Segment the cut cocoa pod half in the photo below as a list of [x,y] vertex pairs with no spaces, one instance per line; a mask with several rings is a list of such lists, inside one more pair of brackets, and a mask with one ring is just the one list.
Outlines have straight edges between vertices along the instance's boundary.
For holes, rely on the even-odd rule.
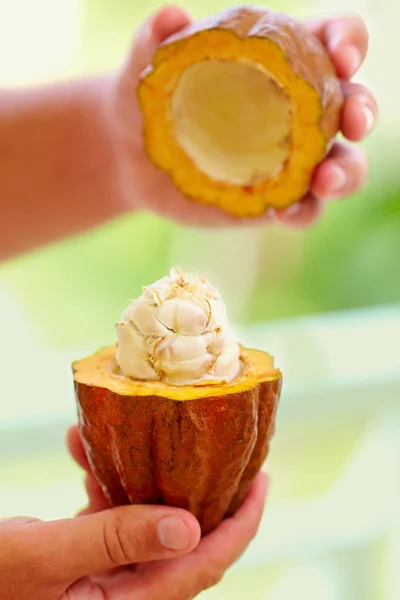
[[329,56],[322,44],[299,23],[286,15],[249,7],[229,9],[214,17],[197,22],[167,40],[157,51],[149,68],[143,73],[137,92],[143,115],[143,133],[145,150],[155,165],[169,174],[176,188],[187,198],[198,203],[216,206],[237,217],[259,217],[270,208],[285,208],[301,200],[309,189],[313,170],[323,159],[338,131],[343,98],[340,84]]
[[236,511],[267,456],[271,439],[275,429],[275,417],[281,391],[282,377],[271,356],[261,351],[242,349],[242,373],[236,380],[227,383],[175,386],[159,382],[136,381],[120,374],[115,358],[117,349],[113,346],[101,350],[89,357],[72,363],[80,429],[86,452],[94,475],[112,505],[133,504],[162,504],[183,508],[191,512],[199,521],[203,536],[215,529],[222,520]]

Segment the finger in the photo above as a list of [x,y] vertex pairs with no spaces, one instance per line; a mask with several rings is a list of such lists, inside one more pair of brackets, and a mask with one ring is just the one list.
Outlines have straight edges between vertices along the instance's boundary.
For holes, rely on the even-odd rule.
[[79,427],[76,425],[72,425],[67,431],[66,438],[67,446],[72,457],[77,463],[80,467],[87,471],[90,471],[90,467],[84,448],[81,437],[79,431]]
[[[168,592],[163,596],[164,600],[171,600],[177,598],[194,598],[202,591],[218,583],[225,571],[239,558],[255,535],[259,526],[265,504],[265,498],[269,483],[265,473],[260,473],[252,486],[246,499],[234,516],[222,522],[216,530],[204,538],[192,553],[168,563],[161,563],[154,565],[151,573],[147,573],[146,584],[146,600],[159,600],[160,585]],[[118,592],[124,591],[119,587]]]
[[191,22],[191,18],[185,10],[178,6],[164,6],[146,21],[142,27],[137,32],[132,50],[128,68],[132,81],[137,81],[144,70],[151,62],[157,47],[169,37],[184,28]]
[[185,510],[159,506],[125,506],[97,513],[93,515],[58,521],[34,523],[18,530],[23,533],[20,537],[22,568],[30,562],[30,569],[42,569],[46,564],[46,577],[53,582],[57,581],[67,585],[87,575],[132,563],[169,559],[191,551],[197,546],[200,538],[200,527],[194,516]]
[[343,86],[345,101],[343,108],[341,129],[345,137],[351,141],[359,141],[365,138],[373,129],[377,116],[378,109],[376,101],[373,95],[364,85],[346,82]]
[[286,209],[282,210],[275,210],[275,216],[278,221],[288,226],[298,228],[302,228],[310,226],[316,222],[322,215],[324,208],[324,202],[320,199],[311,193],[308,193],[301,201]]
[[252,486],[246,499],[234,516],[226,520],[212,533],[203,539],[196,550],[191,555],[184,558],[192,563],[188,572],[192,572],[192,576],[196,582],[196,589],[198,593],[215,585],[219,582],[228,568],[238,560],[257,533],[264,509],[266,496],[269,486],[269,479],[265,473],[260,473]]
[[343,197],[354,193],[360,190],[364,185],[368,174],[369,166],[367,158],[362,149],[342,144],[336,144],[331,151],[326,159],[316,170],[311,188],[314,195],[319,198],[330,199]]
[[105,496],[101,487],[94,477],[91,473],[87,473],[85,480],[85,487],[88,498],[88,505],[83,509],[78,512],[76,516],[81,516],[88,515],[102,511],[111,508],[110,504]]
[[88,473],[85,478],[85,487],[89,500],[93,504],[99,504],[99,502],[105,507],[111,508],[109,504],[106,500],[103,493],[102,489],[100,485],[92,474]]
[[342,79],[349,79],[354,76],[364,61],[367,54],[369,37],[367,28],[365,23],[361,17],[356,15],[344,17],[319,19],[310,21],[306,23],[307,29],[317,37],[326,47],[330,54],[338,75]]
[[68,448],[72,456],[79,466],[83,468],[86,472],[85,483],[85,487],[88,498],[88,505],[77,512],[76,516],[82,516],[91,514],[108,509],[110,508],[110,504],[104,495],[101,487],[93,475],[84,449],[78,426],[74,425],[67,430],[66,438]]

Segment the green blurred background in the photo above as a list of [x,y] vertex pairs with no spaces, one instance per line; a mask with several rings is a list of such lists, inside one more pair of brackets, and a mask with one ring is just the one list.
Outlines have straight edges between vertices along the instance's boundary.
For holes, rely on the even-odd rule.
[[[308,340],[291,322],[281,325],[279,319],[339,312],[354,308],[378,308],[390,316],[390,305],[400,301],[400,177],[396,142],[400,128],[398,111],[399,83],[387,74],[388,61],[396,57],[399,8],[392,0],[382,0],[378,6],[368,0],[305,0],[300,8],[293,0],[271,1],[268,6],[303,16],[347,10],[363,13],[371,32],[370,56],[358,79],[374,88],[381,107],[380,125],[365,145],[371,161],[371,175],[364,190],[352,198],[328,204],[325,218],[306,232],[276,226],[213,231],[186,228],[149,214],[131,215],[99,229],[0,265],[0,355],[4,372],[0,410],[0,441],[7,450],[0,457],[0,514],[33,514],[46,518],[66,516],[84,499],[79,470],[66,455],[62,441],[64,424],[57,412],[73,406],[73,396],[69,384],[69,362],[79,351],[114,341],[114,324],[130,299],[140,294],[141,286],[163,276],[173,264],[208,275],[224,294],[232,321],[239,326],[255,324],[260,330],[278,320],[278,332],[266,334],[265,346],[272,340],[279,349],[280,330],[291,350],[287,371],[294,388],[283,396],[282,419],[269,464],[275,479],[267,517],[289,503],[301,504],[328,492],[337,483],[370,427],[376,423],[378,409],[389,399],[390,382],[378,392],[369,383],[371,360],[359,363],[358,379],[368,381],[366,391],[343,391],[345,385],[326,346],[322,352],[325,318],[307,332]],[[0,0],[0,86],[34,84],[109,70],[120,64],[128,50],[135,27],[162,2],[141,3],[129,0]],[[354,581],[364,582],[364,569],[369,578],[369,591],[340,594],[341,570],[335,582],[336,595],[326,595],[330,584],[318,586],[324,570],[319,554],[307,564],[275,561],[273,566],[254,565],[230,574],[218,588],[205,595],[211,600],[224,598],[262,600],[305,598],[312,600],[344,600],[397,599],[397,591],[382,574],[388,544],[376,534],[366,563],[354,562],[351,553],[344,555],[345,570],[354,568]],[[370,500],[371,516],[357,534],[350,529],[363,507],[355,497],[331,509],[322,501],[323,524],[312,514],[302,543],[330,524],[345,548],[348,534],[356,546],[364,543],[375,514],[391,518],[380,500]],[[378,444],[383,456],[375,451],[360,471],[371,487],[370,478],[391,473],[395,456],[387,460],[385,436]],[[197,17],[215,12],[231,3],[214,0],[193,0],[182,3]],[[383,355],[381,327],[378,317],[366,345],[360,335],[358,350]],[[327,383],[319,388],[311,376],[314,367],[311,358],[321,367],[319,378]],[[302,364],[316,390],[302,391]],[[371,588],[371,581],[387,581],[378,590]],[[336,399],[340,408],[334,418],[330,410]],[[358,335],[349,316],[349,335]],[[398,351],[393,339],[388,353]],[[24,359],[24,378],[18,367]],[[389,332],[391,317],[383,321]],[[330,335],[340,326],[329,325]],[[336,353],[346,352],[342,342]],[[348,518],[348,529],[339,529]],[[25,439],[23,447],[16,440]]]
[[[400,297],[400,279],[395,258],[400,256],[400,187],[392,122],[386,112],[378,130],[366,144],[371,161],[371,174],[367,187],[354,197],[329,205],[324,219],[310,230],[303,232],[274,227],[216,232],[189,230],[150,214],[133,215],[110,224],[96,231],[45,249],[0,267],[0,281],[27,312],[39,328],[42,341],[54,347],[106,343],[113,339],[113,324],[130,298],[140,293],[141,286],[161,276],[174,264],[207,273],[226,295],[232,320],[241,323],[397,302]],[[54,64],[44,73],[20,69],[20,83],[30,79],[39,80],[110,69],[119,64],[125,55],[135,28],[160,2],[149,1],[146,5],[124,0],[88,0],[75,3],[76,40],[67,53],[59,71]],[[300,13],[294,1],[273,2],[268,5],[300,16],[332,10],[329,2],[303,3]],[[183,4],[197,17],[209,14],[230,4],[216,0],[192,0]],[[373,85],[380,41],[371,51],[371,68],[363,70],[360,77]],[[378,97],[385,103],[387,91],[378,89]],[[37,0],[44,8],[49,2]],[[372,21],[372,16],[367,10],[366,19]],[[3,11],[12,10],[4,3]],[[66,3],[57,1],[59,8]]]

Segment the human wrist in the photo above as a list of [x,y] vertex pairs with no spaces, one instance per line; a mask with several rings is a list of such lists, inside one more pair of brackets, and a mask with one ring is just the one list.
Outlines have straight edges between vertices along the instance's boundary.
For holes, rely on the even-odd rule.
[[116,86],[116,77],[109,75],[87,82],[85,94],[81,105],[82,115],[89,114],[93,124],[88,128],[86,140],[87,152],[92,156],[93,172],[89,166],[87,181],[91,188],[88,197],[96,197],[100,216],[106,219],[120,216],[125,213],[131,211],[134,207],[128,202],[124,184],[123,167],[124,158],[120,145],[116,122],[115,106]]

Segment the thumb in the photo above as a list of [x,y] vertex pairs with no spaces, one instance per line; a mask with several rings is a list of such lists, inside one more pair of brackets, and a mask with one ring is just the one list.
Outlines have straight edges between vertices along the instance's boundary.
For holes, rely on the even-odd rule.
[[182,8],[178,6],[165,6],[148,19],[137,31],[129,60],[128,71],[132,81],[136,84],[142,73],[151,62],[154,54],[158,46],[170,36],[178,32],[185,27],[190,24],[191,20],[187,12]]
[[159,506],[141,506],[125,506],[103,511],[92,515],[50,522],[33,522],[24,527],[22,539],[27,548],[35,548],[35,564],[46,565],[46,578],[69,585],[81,577],[104,570],[137,562],[144,562],[171,558],[192,551],[197,545],[200,538],[200,527],[195,517],[185,510]]

